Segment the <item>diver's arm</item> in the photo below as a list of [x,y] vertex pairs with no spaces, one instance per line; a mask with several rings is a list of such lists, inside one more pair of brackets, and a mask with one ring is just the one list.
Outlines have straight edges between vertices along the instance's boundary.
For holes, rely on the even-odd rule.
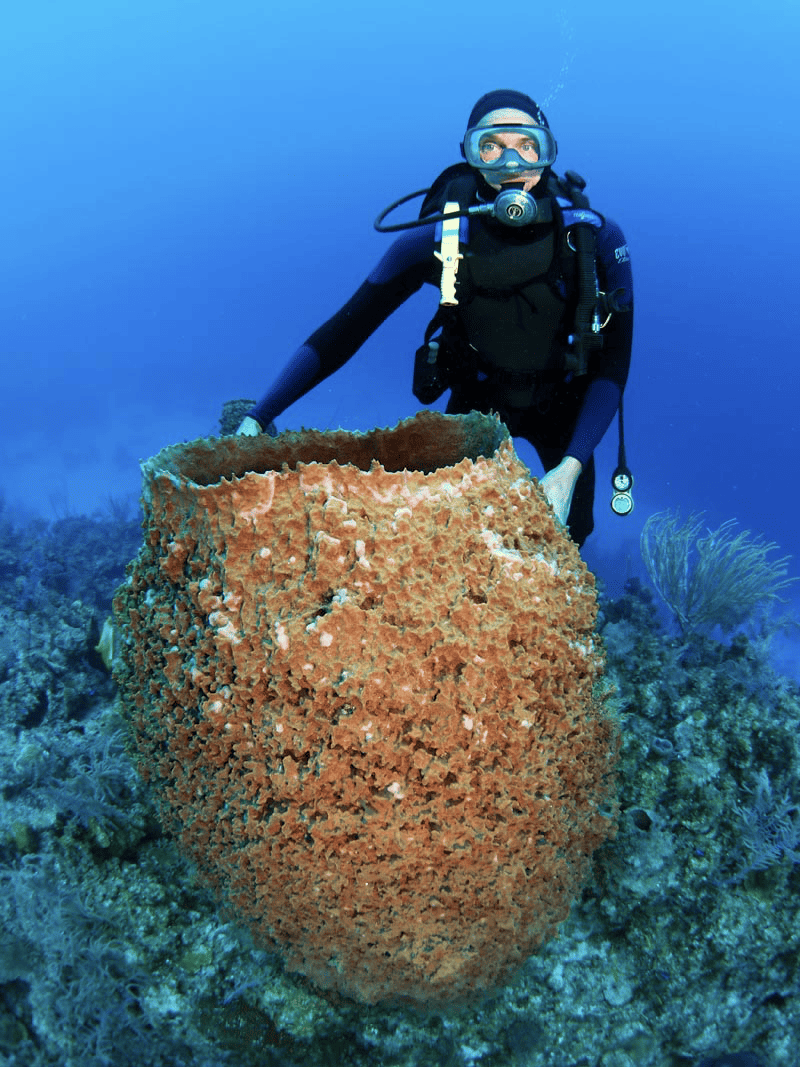
[[[419,289],[427,277],[434,246],[434,224],[404,233],[395,240],[377,266],[348,302],[295,352],[270,389],[246,416],[263,427],[348,361],[375,330],[414,292]],[[240,432],[245,430],[243,422]]]
[[619,406],[623,390],[614,382],[600,377],[589,385],[569,443],[565,452],[565,457],[572,457],[582,464],[586,463],[604,436]]
[[292,356],[268,391],[248,413],[239,428],[239,433],[248,433],[252,429],[247,420],[255,421],[263,431],[273,419],[304,394],[315,384],[319,374],[320,361],[316,352],[307,344],[303,344]]
[[602,350],[591,359],[589,371],[590,382],[568,446],[565,454],[585,465],[607,430],[618,408],[627,379],[630,364],[633,332],[633,284],[629,252],[622,231],[610,219],[606,221],[598,236],[598,273],[601,289],[608,294],[614,294],[619,307],[624,309],[613,313],[610,321],[603,331],[604,344]]

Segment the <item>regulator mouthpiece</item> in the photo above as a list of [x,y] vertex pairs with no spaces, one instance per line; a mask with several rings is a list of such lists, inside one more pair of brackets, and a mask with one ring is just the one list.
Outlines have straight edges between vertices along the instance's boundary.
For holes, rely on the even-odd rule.
[[493,216],[499,221],[507,225],[518,227],[528,225],[536,220],[538,212],[538,206],[534,197],[522,189],[511,188],[499,190],[493,202]]

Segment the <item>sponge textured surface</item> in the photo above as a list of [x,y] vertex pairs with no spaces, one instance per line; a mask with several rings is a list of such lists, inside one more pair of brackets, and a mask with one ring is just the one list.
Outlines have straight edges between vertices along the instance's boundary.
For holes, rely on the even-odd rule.
[[162,818],[240,923],[316,985],[368,1002],[408,1000],[443,1005],[486,993],[503,983],[560,924],[587,873],[589,855],[612,832],[615,729],[592,696],[602,662],[594,643],[595,587],[573,544],[560,530],[499,422],[482,416],[450,417],[426,412],[390,430],[196,442],[166,450],[145,465],[145,544],[115,602],[122,649],[116,672],[132,728],[139,768],[154,786]]

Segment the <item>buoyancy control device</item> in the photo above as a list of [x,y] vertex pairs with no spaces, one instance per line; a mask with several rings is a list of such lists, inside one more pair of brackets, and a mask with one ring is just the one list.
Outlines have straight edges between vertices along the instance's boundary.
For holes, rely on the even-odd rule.
[[[466,351],[465,339],[459,338],[457,282],[459,265],[464,256],[459,247],[468,241],[468,225],[460,220],[483,215],[514,228],[553,221],[557,203],[563,238],[559,243],[568,257],[577,295],[571,333],[563,354],[563,373],[575,376],[585,375],[591,353],[603,345],[601,332],[616,304],[599,290],[596,265],[596,237],[604,218],[590,208],[583,177],[570,170],[562,178],[549,171],[545,196],[535,198],[521,187],[511,186],[500,190],[492,201],[474,203],[478,185],[473,169],[461,163],[444,170],[429,190],[420,190],[392,203],[375,221],[376,228],[386,233],[436,222],[439,247],[435,254],[442,264],[439,309],[425,332],[425,341],[415,361],[414,395],[423,403],[433,403],[457,376],[474,373],[474,361]],[[425,195],[418,219],[388,226],[383,220],[400,205],[419,195]]]
[[[468,343],[458,315],[457,274],[463,255],[459,247],[468,242],[468,225],[461,220],[485,216],[515,229],[535,223],[553,222],[557,204],[565,240],[560,242],[570,255],[576,293],[573,325],[560,374],[561,378],[585,375],[591,354],[603,346],[602,330],[614,313],[626,310],[618,302],[619,294],[602,292],[599,288],[596,257],[597,235],[605,220],[591,208],[585,190],[587,181],[570,169],[561,177],[548,170],[545,196],[536,198],[519,183],[502,188],[492,201],[474,203],[478,183],[472,167],[458,163],[444,171],[428,189],[418,190],[393,202],[377,218],[374,225],[379,232],[393,232],[436,223],[439,247],[435,254],[442,264],[439,308],[426,329],[423,345],[416,351],[412,391],[421,404],[431,404],[458,381],[476,375],[479,353]],[[612,510],[619,515],[629,514],[633,507],[631,492],[634,481],[625,459],[622,403],[620,399],[618,463],[612,478]],[[417,219],[388,225],[384,221],[396,208],[419,196],[425,197]]]

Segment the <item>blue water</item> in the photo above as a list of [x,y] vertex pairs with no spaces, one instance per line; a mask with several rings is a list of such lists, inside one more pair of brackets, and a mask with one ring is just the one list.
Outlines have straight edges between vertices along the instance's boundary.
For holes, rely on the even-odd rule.
[[[214,432],[222,401],[261,394],[292,350],[353,292],[391,239],[373,232],[372,219],[392,198],[425,185],[457,156],[466,117],[477,96],[500,85],[517,87],[541,101],[560,144],[559,165],[585,174],[594,205],[621,223],[632,251],[637,292],[637,326],[632,374],[626,394],[627,451],[636,481],[634,515],[619,520],[607,508],[617,429],[610,431],[599,452],[597,528],[585,556],[613,585],[638,568],[638,533],[646,516],[665,507],[706,510],[709,526],[733,518],[798,557],[798,426],[800,306],[797,265],[800,84],[795,54],[800,12],[791,0],[722,4],[684,0],[645,10],[638,1],[480,4],[414,0],[389,8],[362,0],[281,6],[258,0],[136,0],[31,0],[4,8],[0,53],[2,363],[4,376],[0,483],[10,503],[47,516],[88,510],[139,489],[138,461],[171,442]],[[361,428],[394,422],[418,409],[410,392],[411,358],[437,300],[432,288],[412,298],[342,371],[286,413],[278,425]]]

